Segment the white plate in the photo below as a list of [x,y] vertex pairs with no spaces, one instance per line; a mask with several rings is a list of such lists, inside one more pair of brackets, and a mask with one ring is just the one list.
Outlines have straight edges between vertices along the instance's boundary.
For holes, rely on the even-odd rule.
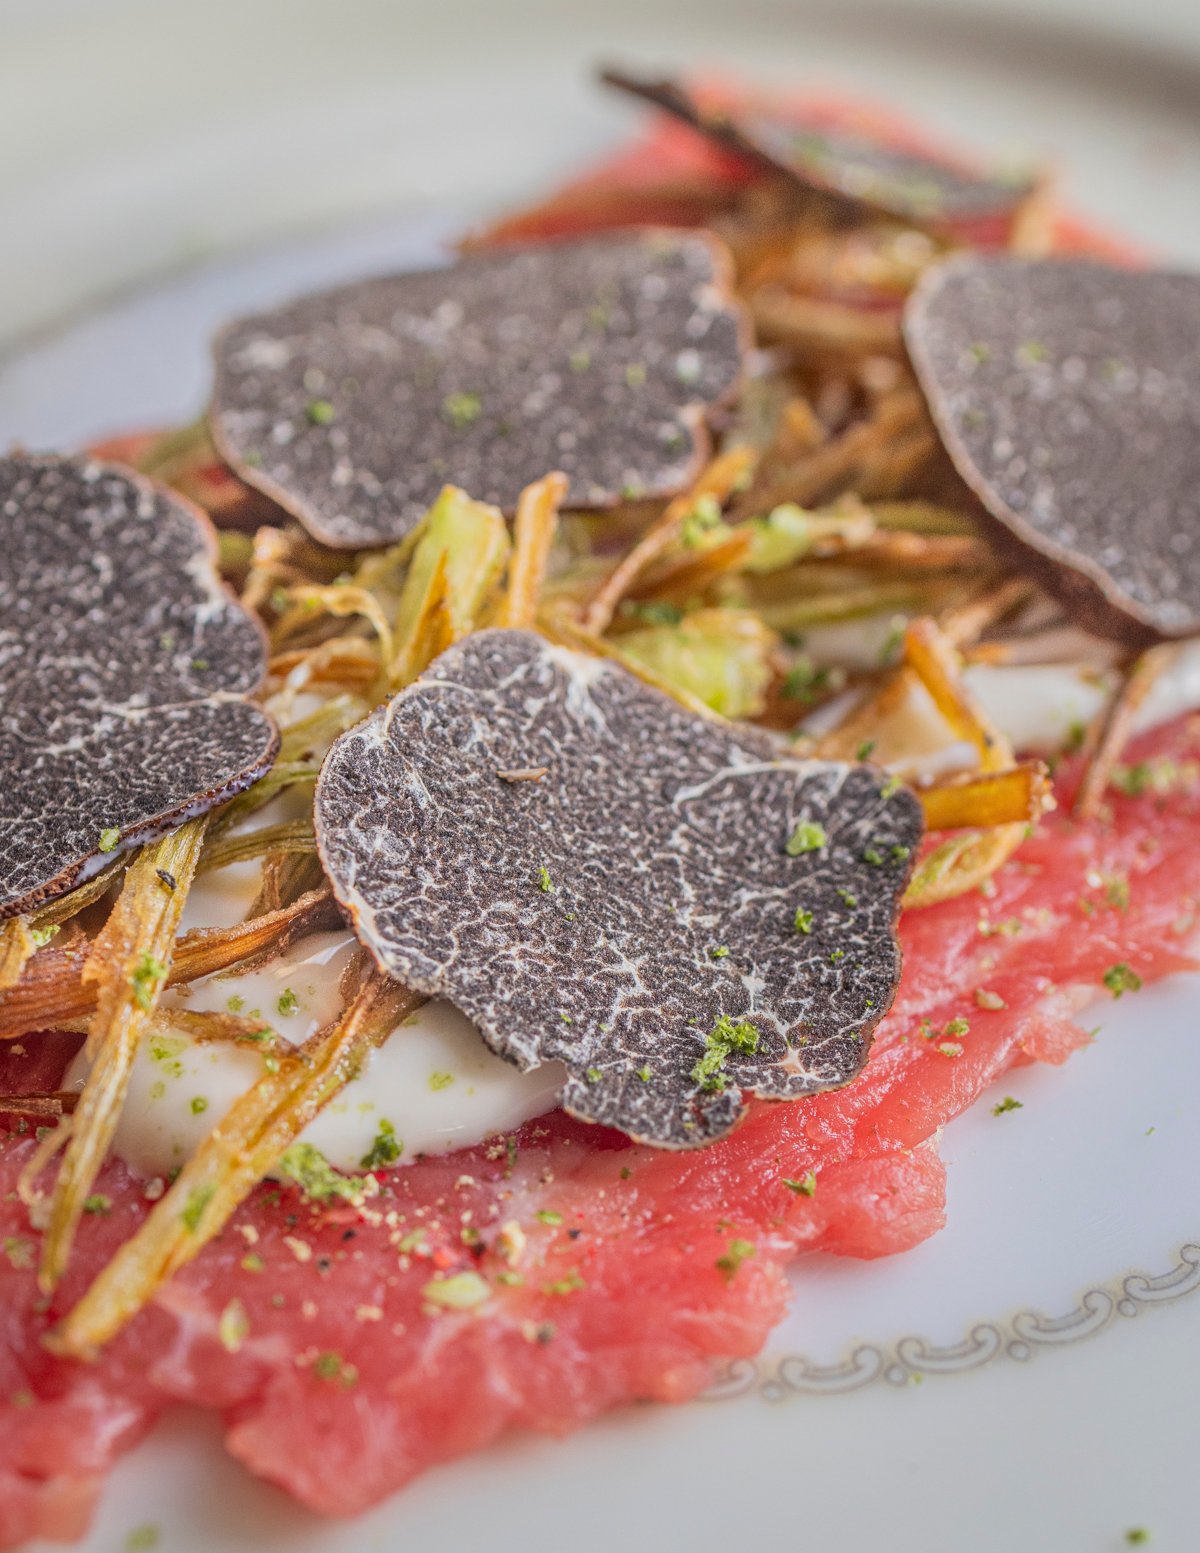
[[[0,391],[0,439],[64,445],[129,423],[190,415],[204,398],[207,333],[228,312],[330,280],[428,258],[464,211],[505,202],[604,146],[632,115],[587,90],[582,65],[596,51],[644,60],[724,58],[775,78],[852,81],[980,147],[1053,154],[1081,205],[1181,259],[1200,260],[1200,157],[1200,34],[1192,7],[1149,6],[1141,48],[980,16],[963,0],[938,24],[899,5],[803,23],[795,6],[663,3],[512,8],[431,16],[406,5],[272,3],[69,6],[13,9],[0,75]],[[608,1550],[614,1543],[711,1553],[744,1543],[910,1552],[1119,1549],[1126,1526],[1149,1525],[1159,1548],[1195,1547],[1189,1413],[1200,1350],[1200,1134],[1191,1115],[1200,1085],[1195,983],[1183,979],[1103,1007],[1100,1037],[1063,1070],[1024,1070],[1005,1082],[1025,1109],[995,1119],[985,1103],[947,1131],[950,1227],[905,1258],[868,1265],[812,1257],[795,1271],[796,1305],[758,1365],[739,1368],[712,1400],[675,1410],[630,1410],[563,1444],[520,1440],[437,1472],[353,1526],[313,1522],[224,1459],[212,1423],[177,1417],[117,1471],[86,1549],[115,1550],[133,1525],[159,1523],[164,1553],[288,1547],[324,1553],[405,1546]]]

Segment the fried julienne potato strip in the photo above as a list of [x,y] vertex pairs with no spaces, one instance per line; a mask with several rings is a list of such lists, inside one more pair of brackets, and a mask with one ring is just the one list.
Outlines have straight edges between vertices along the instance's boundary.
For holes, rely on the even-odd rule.
[[1051,785],[1047,769],[1041,761],[1025,761],[1000,770],[983,773],[958,773],[915,789],[929,830],[954,830],[972,827],[988,827],[1036,821],[1052,803]]
[[273,1071],[266,1071],[233,1105],[184,1166],[179,1175],[130,1240],[125,1242],[46,1341],[57,1354],[84,1359],[92,1357],[149,1301],[160,1286],[202,1250],[311,1121],[362,1066],[369,1053],[424,999],[370,969],[343,1013]]
[[713,460],[688,492],[673,499],[632,548],[615,566],[595,592],[586,609],[583,620],[584,630],[596,637],[602,636],[611,624],[618,605],[644,570],[666,552],[678,538],[688,517],[705,499],[723,504],[753,469],[757,456],[749,447],[735,446]]
[[1112,774],[1131,735],[1136,714],[1160,676],[1174,665],[1183,649],[1180,642],[1165,642],[1145,650],[1134,661],[1117,693],[1087,737],[1084,750],[1085,770],[1073,806],[1075,817],[1086,820],[1094,818],[1099,811]]
[[26,964],[39,947],[26,918],[17,916],[0,923],[0,993],[13,986],[20,980]]
[[561,509],[568,487],[567,477],[555,471],[527,487],[520,495],[514,525],[514,549],[510,560],[507,588],[497,614],[496,625],[528,630],[533,627]]
[[122,890],[82,969],[82,980],[96,987],[96,1012],[89,1027],[85,1049],[91,1066],[77,1105],[48,1210],[38,1281],[44,1292],[52,1291],[64,1272],[84,1204],[106,1156],[117,1127],[137,1049],[168,975],[181,913],[198,863],[207,817],[199,817],[142,850],[128,868]]
[[[163,985],[175,986],[236,967],[250,969],[279,954],[306,934],[338,926],[343,919],[326,885],[306,893],[285,907],[227,928],[197,929],[176,939]],[[94,1013],[98,995],[96,983],[83,977],[90,944],[86,937],[64,948],[50,946],[31,958],[19,983],[0,995],[0,1040],[17,1039],[32,1030],[70,1027]]]

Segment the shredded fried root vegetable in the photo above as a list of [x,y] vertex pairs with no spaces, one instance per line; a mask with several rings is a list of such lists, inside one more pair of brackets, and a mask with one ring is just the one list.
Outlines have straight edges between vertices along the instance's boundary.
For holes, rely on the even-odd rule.
[[[89,1191],[103,1163],[116,1130],[136,1052],[168,974],[178,925],[200,854],[207,817],[199,817],[143,850],[129,867],[121,893],[84,966],[81,977],[97,989],[97,1005],[85,1045],[91,1067],[73,1116],[73,1125],[50,1202],[38,1279],[43,1292],[51,1292],[65,1271],[73,1240]],[[168,886],[164,874],[175,882]]]
[[0,1113],[6,1114],[55,1118],[70,1114],[74,1110],[79,1098],[77,1091],[54,1091],[56,1092],[16,1094],[0,1096]]
[[1134,662],[1118,692],[1089,733],[1085,748],[1085,771],[1073,807],[1074,816],[1083,820],[1094,819],[1100,808],[1113,771],[1132,733],[1135,716],[1156,681],[1176,662],[1182,649],[1182,643],[1168,642],[1146,649]]
[[372,969],[341,1017],[299,1049],[297,1060],[280,1064],[277,1071],[265,1073],[232,1107],[183,1168],[175,1182],[134,1235],[119,1250],[46,1342],[57,1354],[84,1359],[93,1357],[153,1296],[157,1289],[201,1250],[220,1231],[243,1200],[317,1114],[357,1072],[373,1046],[380,1044],[406,1015],[424,1000]]
[[1049,774],[1043,762],[1028,761],[1000,770],[983,773],[960,773],[916,790],[928,830],[948,830],[1034,822],[1053,804]]
[[0,991],[10,988],[18,982],[28,961],[36,951],[38,946],[26,918],[14,917],[0,923]]
[[[905,633],[906,666],[921,682],[955,735],[976,747],[983,775],[999,773],[1013,766],[1013,754],[1007,738],[989,720],[963,683],[957,650],[932,619],[912,621]],[[1027,834],[1028,819],[955,835],[921,858],[903,900],[909,909],[931,905],[975,888],[1013,854]]]
[[569,487],[566,475],[554,472],[526,488],[519,497],[514,526],[514,548],[509,567],[508,587],[497,615],[496,625],[525,629],[532,628],[555,534],[560,510]]
[[[285,907],[228,928],[194,930],[176,940],[164,986],[174,986],[236,967],[251,969],[280,954],[303,935],[341,925],[343,918],[326,884]],[[0,1039],[16,1039],[32,1030],[68,1027],[91,1014],[97,1003],[97,987],[83,975],[88,943],[61,948],[49,947],[33,958],[17,986],[0,995]]]
[[939,711],[956,736],[974,745],[978,753],[981,770],[992,773],[1012,764],[1013,756],[1008,740],[993,724],[963,683],[958,655],[954,646],[932,619],[922,618],[910,623],[906,630],[904,645],[906,663],[924,686]]
[[268,853],[311,853],[316,851],[316,842],[311,817],[262,827],[234,835],[225,835],[203,852],[199,872],[208,872],[236,863],[264,856]]
[[753,469],[757,456],[753,449],[739,446],[726,451],[713,460],[692,488],[669,503],[660,516],[605,578],[588,605],[583,622],[584,629],[596,637],[602,636],[611,624],[618,605],[647,566],[664,554],[678,538],[685,521],[705,497],[723,503]]

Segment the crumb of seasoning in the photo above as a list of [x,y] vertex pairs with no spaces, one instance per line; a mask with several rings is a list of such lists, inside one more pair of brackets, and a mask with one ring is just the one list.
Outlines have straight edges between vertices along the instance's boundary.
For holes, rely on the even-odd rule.
[[224,1350],[233,1354],[239,1350],[250,1332],[250,1324],[246,1310],[241,1300],[235,1297],[225,1305],[218,1322],[218,1338]]
[[158,987],[167,976],[167,966],[148,951],[144,950],[131,976],[134,1001],[139,1009],[147,1012],[151,1007],[152,999]]
[[44,927],[34,927],[30,929],[30,936],[35,946],[39,948],[45,946],[60,930],[60,926],[56,924],[51,924]]
[[336,418],[336,411],[334,406],[330,401],[322,399],[315,399],[308,402],[305,413],[308,420],[312,425],[328,425]]
[[798,907],[795,912],[793,920],[793,926],[795,931],[805,935],[811,934],[814,922],[814,917],[811,911]]
[[190,1109],[193,1114],[202,1114],[207,1110],[209,1102],[206,1097],[200,1096],[196,1096],[191,1099],[190,1105]]
[[955,1058],[961,1056],[964,1050],[960,1042],[945,1041],[938,1044],[935,1049],[941,1054],[949,1058]]
[[403,1143],[396,1137],[394,1124],[386,1119],[381,1119],[376,1136],[368,1153],[362,1157],[360,1164],[363,1169],[374,1169],[394,1163],[403,1152]]
[[637,1070],[637,1076],[643,1083],[648,1083],[652,1076],[652,1069],[648,1066],[643,1066]]
[[115,849],[120,839],[120,830],[115,827],[108,827],[101,831],[98,842],[98,851],[108,853]]
[[984,988],[977,988],[974,995],[975,1003],[982,1009],[990,1011],[998,1011],[1007,1007],[1005,1000],[998,994]]
[[554,892],[555,887],[553,883],[548,868],[544,865],[540,865],[537,871],[537,876],[539,888],[543,893],[550,893]]
[[153,1523],[143,1523],[129,1530],[124,1542],[125,1553],[147,1553],[158,1546],[161,1539],[160,1527]]
[[586,1078],[589,1083],[599,1083],[603,1077],[602,1070],[593,1066],[586,1069]]
[[861,762],[867,762],[874,751],[877,743],[873,740],[869,739],[863,741],[858,747],[856,751],[856,759]]
[[556,1211],[543,1209],[536,1212],[535,1216],[538,1221],[546,1225],[554,1227],[561,1226],[563,1222],[563,1218],[562,1214]]
[[177,882],[174,875],[169,871],[159,867],[156,871],[156,875],[162,883],[169,893],[174,893],[177,887]]
[[883,854],[875,847],[867,847],[862,854],[862,860],[872,866],[882,866],[884,862]]
[[295,1013],[299,1005],[299,1000],[293,989],[288,986],[279,996],[277,1002],[277,1011],[281,1016],[286,1017]]
[[490,1295],[489,1285],[481,1275],[473,1271],[465,1271],[442,1278],[433,1278],[422,1287],[421,1294],[424,1302],[437,1310],[462,1311],[470,1310],[486,1302]]
[[809,1170],[802,1178],[782,1178],[782,1185],[795,1194],[811,1198],[816,1194],[817,1179],[815,1171]]
[[1135,1546],[1144,1546],[1150,1543],[1151,1537],[1149,1530],[1144,1527],[1134,1527],[1127,1530],[1125,1534],[1125,1540],[1128,1545]]
[[436,1071],[430,1074],[429,1086],[432,1091],[439,1092],[451,1086],[455,1082],[453,1073],[442,1071]]
[[821,823],[810,821],[801,821],[795,828],[786,843],[785,850],[788,856],[799,856],[825,847],[828,841],[827,833]]
[[1113,966],[1109,966],[1104,973],[1104,984],[1115,997],[1121,997],[1122,992],[1136,992],[1141,986],[1141,977],[1124,960],[1120,960]]
[[969,1033],[970,1028],[969,1021],[963,1017],[959,1016],[950,1020],[945,1024],[943,1032],[946,1036],[955,1037],[964,1036]]
[[723,1069],[729,1057],[736,1052],[755,1053],[759,1042],[759,1032],[753,1024],[747,1021],[734,1021],[727,1015],[721,1014],[705,1038],[705,1051],[692,1068],[690,1078],[708,1092],[716,1092],[725,1088],[726,1081]]
[[548,1295],[563,1296],[579,1291],[586,1287],[586,1282],[577,1269],[572,1268],[565,1276],[543,1285],[543,1292]]
[[279,1159],[277,1168],[281,1174],[296,1184],[309,1201],[328,1202],[337,1199],[354,1201],[362,1198],[367,1183],[361,1178],[341,1174],[328,1161],[322,1152],[313,1145],[303,1142],[298,1142],[291,1145]]
[[549,773],[549,766],[534,767],[499,770],[495,773],[498,779],[511,783],[530,781],[539,781]]
[[1011,1096],[1005,1096],[1002,1100],[993,1105],[992,1110],[993,1116],[999,1116],[1012,1111],[1023,1108],[1023,1103]]
[[728,1282],[733,1280],[743,1262],[756,1254],[756,1248],[753,1242],[739,1238],[735,1238],[730,1241],[726,1250],[716,1261],[715,1265],[723,1274]]
[[208,1206],[215,1194],[216,1189],[214,1185],[208,1184],[193,1188],[189,1194],[180,1215],[182,1221],[188,1230],[194,1232],[198,1227]]
[[84,1213],[92,1215],[106,1215],[111,1212],[113,1206],[112,1199],[103,1193],[95,1193],[88,1196],[85,1200],[83,1206]]
[[471,392],[462,392],[449,394],[442,402],[442,411],[445,419],[457,429],[463,429],[478,419],[482,409],[481,401],[478,394]]
[[1103,984],[1110,992],[1114,999],[1119,999],[1126,991],[1135,992],[1143,986],[1142,978],[1125,962],[1118,962],[1107,969],[1102,978]]
[[710,948],[708,952],[711,958],[716,959],[727,957],[730,951],[728,947],[724,945],[721,945]]
[[317,1354],[312,1363],[313,1374],[323,1381],[339,1383],[348,1389],[357,1384],[359,1373],[355,1365],[345,1360],[341,1354],[334,1351],[328,1351]]

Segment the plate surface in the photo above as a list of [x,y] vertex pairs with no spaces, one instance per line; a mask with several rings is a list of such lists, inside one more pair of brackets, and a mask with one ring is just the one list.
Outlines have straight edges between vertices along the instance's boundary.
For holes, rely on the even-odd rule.
[[[1068,28],[1079,7],[1066,3],[1048,30],[1020,6],[999,19],[971,4],[802,13],[795,5],[595,4],[470,12],[470,56],[460,48],[465,11],[356,1],[337,8],[268,2],[185,8],[45,3],[13,6],[11,43],[0,62],[0,132],[11,113],[37,136],[0,135],[0,442],[67,445],[125,425],[190,416],[204,402],[207,336],[226,315],[318,284],[432,259],[465,215],[521,197],[612,142],[632,115],[586,86],[585,63],[597,54],[641,61],[722,61],[773,79],[854,85],[984,149],[1053,157],[1078,204],[1179,260],[1200,262],[1200,207],[1182,194],[1200,185],[1200,34],[1191,7],[1147,6],[1140,43]],[[1196,982],[1183,978],[1096,1009],[1097,1040],[1062,1070],[1024,1069],[1005,1083],[1025,1108],[996,1119],[985,1102],[946,1131],[950,1226],[906,1257],[869,1265],[813,1257],[796,1268],[796,1305],[758,1365],[741,1367],[706,1401],[684,1409],[630,1410],[565,1443],[521,1440],[439,1471],[353,1526],[313,1522],[223,1458],[212,1422],[176,1417],[117,1472],[86,1549],[117,1550],[133,1526],[157,1523],[164,1553],[286,1547],[323,1553],[403,1546],[607,1550],[616,1542],[717,1553],[741,1542],[909,1550],[1119,1549],[1127,1526],[1150,1526],[1156,1548],[1194,1547],[1190,1436],[1181,1423],[1193,1401],[1200,1349],[1200,1134],[1190,1114],[1200,1080]]]

